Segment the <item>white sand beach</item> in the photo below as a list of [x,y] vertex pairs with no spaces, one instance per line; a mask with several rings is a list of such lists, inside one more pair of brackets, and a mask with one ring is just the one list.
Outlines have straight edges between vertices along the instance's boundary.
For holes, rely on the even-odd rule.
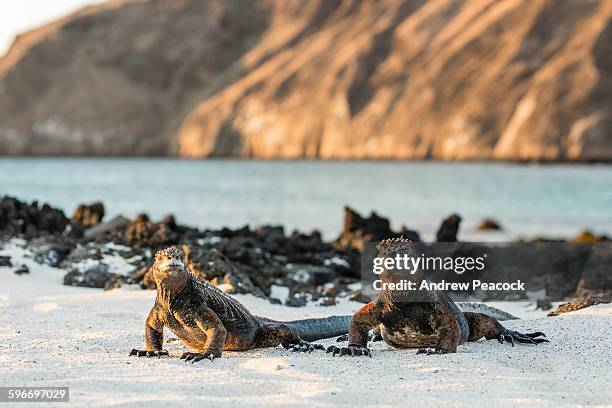
[[[332,357],[320,351],[309,354],[292,353],[280,347],[246,352],[226,352],[221,359],[190,364],[178,359],[186,347],[176,340],[166,344],[172,356],[160,359],[127,357],[129,350],[144,345],[144,322],[156,293],[129,286],[113,291],[67,287],[61,284],[64,271],[41,265],[23,257],[24,252],[10,246],[0,251],[13,257],[13,263],[26,263],[30,268],[31,274],[16,276],[9,267],[0,267],[0,386],[70,386],[70,406],[183,406],[216,407],[253,406],[312,407],[350,406],[479,407],[543,407],[612,406],[612,342],[612,305],[602,305],[554,318],[545,317],[544,311],[532,312],[535,306],[522,303],[507,303],[495,305],[523,319],[504,323],[511,329],[546,332],[550,343],[537,346],[500,344],[496,341],[479,341],[461,346],[456,354],[436,356],[415,355],[415,350],[395,350],[383,343],[372,343],[372,357]],[[264,300],[242,295],[238,297],[253,313],[283,320],[338,314],[352,314],[361,304],[346,301],[333,307],[310,306],[299,308],[272,305]],[[334,343],[334,338],[321,342],[327,345]],[[167,332],[166,339],[176,337]]]

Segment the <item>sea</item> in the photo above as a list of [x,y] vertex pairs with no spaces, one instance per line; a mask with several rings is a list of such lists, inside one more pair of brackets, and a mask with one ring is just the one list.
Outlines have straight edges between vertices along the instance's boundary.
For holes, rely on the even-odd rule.
[[[425,240],[433,239],[442,219],[452,213],[458,213],[463,219],[459,239],[476,241],[501,241],[519,238],[550,237],[571,237],[585,229],[601,234],[612,234],[612,166],[601,164],[579,165],[546,165],[536,164],[376,161],[280,161],[188,160],[153,158],[1,158],[0,163],[0,195],[11,195],[23,200],[45,202],[65,210],[69,216],[79,203],[104,202],[108,218],[121,214],[128,217],[144,212],[154,219],[173,213],[178,222],[204,228],[283,225],[288,233],[295,229],[308,232],[317,228],[328,239],[333,239],[342,231],[344,206],[349,206],[367,217],[372,211],[389,219],[393,228],[405,227],[418,231]],[[495,219],[504,228],[499,232],[480,232],[476,227],[483,218]]]

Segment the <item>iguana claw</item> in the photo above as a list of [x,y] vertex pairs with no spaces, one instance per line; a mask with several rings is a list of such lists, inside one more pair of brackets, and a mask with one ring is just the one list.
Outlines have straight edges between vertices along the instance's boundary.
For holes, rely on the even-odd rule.
[[169,352],[166,350],[144,350],[132,349],[130,352],[129,356],[135,356],[140,357],[144,356],[149,357],[155,357],[155,356],[159,358],[162,356],[169,356]]
[[315,350],[325,350],[324,346],[320,344],[312,343],[305,341],[300,339],[298,343],[294,344],[289,344],[285,346],[285,348],[290,350],[293,352],[308,352],[310,353]]
[[337,354],[341,356],[349,355],[350,356],[366,356],[371,357],[371,351],[367,347],[359,346],[354,346],[350,345],[347,347],[341,347],[341,348],[334,346],[329,346],[326,351],[326,353],[332,353],[332,356],[336,356]]
[[537,344],[545,342],[550,342],[546,339],[542,339],[537,337],[546,337],[544,333],[540,332],[528,333],[522,333],[506,329],[507,330],[502,331],[496,339],[501,343],[505,341],[510,343],[514,348],[514,341],[520,343],[533,344],[537,345]]
[[197,353],[199,352],[186,352],[181,355],[180,359],[187,361],[191,361],[193,363],[200,361],[204,359],[208,359],[212,361],[217,357],[221,357],[211,352]]

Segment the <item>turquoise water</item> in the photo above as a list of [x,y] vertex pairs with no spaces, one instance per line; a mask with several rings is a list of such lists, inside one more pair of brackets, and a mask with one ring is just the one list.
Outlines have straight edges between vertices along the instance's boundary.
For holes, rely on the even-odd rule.
[[[24,199],[51,203],[71,213],[78,203],[102,200],[111,216],[120,213],[130,217],[143,210],[156,218],[172,212],[180,222],[205,227],[256,225],[274,223],[304,230],[319,229],[329,238],[336,237],[342,226],[342,206],[349,205],[362,212],[374,211],[391,218],[393,226],[406,225],[421,232],[427,239],[432,237],[442,218],[454,211],[462,215],[464,222],[461,236],[465,239],[495,239],[543,234],[548,235],[572,235],[585,228],[612,233],[612,165],[533,165],[419,162],[369,162],[203,161],[160,159],[12,158],[0,160],[0,194],[9,194]],[[473,228],[483,217],[493,217],[505,227],[505,234],[475,233]]]

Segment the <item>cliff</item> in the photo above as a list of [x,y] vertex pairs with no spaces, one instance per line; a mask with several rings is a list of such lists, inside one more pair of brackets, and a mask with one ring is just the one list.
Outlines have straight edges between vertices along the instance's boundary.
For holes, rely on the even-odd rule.
[[91,7],[18,37],[8,53],[0,59],[0,154],[171,155],[190,157],[323,158],[429,158],[449,160],[488,160],[492,159],[562,161],[612,160],[612,0],[488,0],[274,1],[171,0],[123,1]]

